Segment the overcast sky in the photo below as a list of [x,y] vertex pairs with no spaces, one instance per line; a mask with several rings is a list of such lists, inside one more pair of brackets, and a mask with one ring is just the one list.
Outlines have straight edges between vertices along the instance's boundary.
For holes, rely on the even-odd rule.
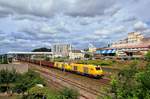
[[29,51],[34,48],[43,47],[50,47],[54,43],[70,43],[74,45],[74,47],[82,49],[87,47],[89,43],[91,43],[99,47],[104,46],[105,44],[113,42],[126,37],[128,32],[139,31],[146,35],[150,35],[150,14],[149,12],[150,0],[0,0],[0,53],[4,52],[13,51]]

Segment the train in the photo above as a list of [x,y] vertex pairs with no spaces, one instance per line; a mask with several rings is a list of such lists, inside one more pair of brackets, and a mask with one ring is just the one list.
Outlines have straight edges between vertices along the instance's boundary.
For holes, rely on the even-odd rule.
[[47,67],[59,69],[66,72],[71,72],[79,74],[85,76],[96,78],[102,78],[104,76],[104,72],[101,67],[102,66],[97,66],[90,64],[81,64],[66,62],[53,62],[42,60],[37,60],[27,59],[29,60],[23,59],[19,59],[22,61],[28,62],[42,66],[46,66]]

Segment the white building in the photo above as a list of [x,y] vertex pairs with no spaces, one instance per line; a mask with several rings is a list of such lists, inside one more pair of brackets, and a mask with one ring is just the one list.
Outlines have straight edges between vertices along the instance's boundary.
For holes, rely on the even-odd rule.
[[96,51],[96,47],[94,46],[95,45],[89,44],[88,48],[88,52],[93,53]]
[[69,58],[73,60],[76,59],[83,59],[84,57],[84,53],[80,50],[71,50],[73,51],[69,52]]

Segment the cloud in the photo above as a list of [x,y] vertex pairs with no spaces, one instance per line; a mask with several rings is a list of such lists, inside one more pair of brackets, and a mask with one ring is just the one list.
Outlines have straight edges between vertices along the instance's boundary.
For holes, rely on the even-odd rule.
[[134,30],[137,31],[143,31],[147,29],[148,27],[149,26],[145,23],[141,21],[139,21],[135,23],[134,26]]
[[[27,15],[32,15],[42,17],[42,16],[47,17],[53,15],[53,6],[52,8],[53,1],[51,0],[46,0],[46,2],[43,2],[43,0],[37,0],[39,1],[35,0],[14,0],[10,2],[10,0],[1,0],[0,2],[0,6],[6,11],[12,12],[14,14],[18,13],[16,14]],[[47,13],[49,14],[46,14]]]
[[105,28],[97,30],[96,30],[94,34],[102,36],[103,35],[117,34],[117,36],[119,32],[120,33],[126,32],[125,27],[123,26],[113,27],[113,26],[110,28]]
[[146,35],[150,34],[149,23],[150,15],[146,9],[149,9],[149,4],[150,4],[149,0],[128,0],[128,2],[121,0],[109,0],[109,2],[105,0],[10,0],[0,0],[0,31],[1,29],[0,36],[0,40],[1,38],[0,44],[4,52],[15,50],[28,51],[34,48],[44,46],[49,47],[53,43],[71,43],[75,45],[75,47],[82,49],[87,47],[88,43],[92,43],[98,46],[105,45],[126,37],[128,32],[139,31]]
[[12,14],[12,12],[7,10],[7,8],[0,7],[0,18],[6,17],[10,14]]
[[[70,10],[65,12],[68,13],[66,14],[73,16],[85,16],[83,17],[88,16],[92,17],[95,16],[100,15],[104,15],[106,10],[106,13],[108,9],[113,7],[115,4],[115,0],[109,0],[109,2],[108,2],[105,0],[93,0],[95,1],[91,0],[76,0],[76,2],[72,3],[75,5],[70,5]],[[109,12],[115,12],[112,10],[110,11],[109,9]]]
[[0,7],[1,7],[3,12],[9,12],[5,14],[7,15],[8,14],[30,15],[41,17],[51,17],[55,15],[57,13],[62,13],[66,14],[70,16],[89,16],[91,17],[99,15],[104,15],[106,13],[113,13],[117,11],[119,9],[116,9],[115,4],[115,0],[109,0],[109,2],[108,2],[104,0],[74,0],[70,1],[66,0],[44,0],[46,1],[40,0],[14,0],[10,2],[10,0],[1,0],[0,3]]

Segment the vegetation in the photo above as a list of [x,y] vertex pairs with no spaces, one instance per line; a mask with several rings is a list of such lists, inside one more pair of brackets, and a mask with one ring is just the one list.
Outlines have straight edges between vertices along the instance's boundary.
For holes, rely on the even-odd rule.
[[57,99],[78,99],[79,95],[78,91],[73,89],[65,88],[64,89],[60,91],[59,96],[58,94]]
[[0,64],[8,64],[7,57],[6,55],[0,55]]
[[145,56],[146,59],[149,63],[150,61],[150,51],[148,51],[148,52]]
[[10,89],[11,85],[12,84],[18,81],[18,77],[21,76],[14,70],[10,71],[6,69],[5,70],[1,70],[0,73],[0,83],[1,87],[0,88],[0,92],[6,91],[7,93]]
[[41,78],[39,74],[30,70],[28,72],[22,75],[21,76],[19,80],[18,79],[18,83],[17,81],[14,88],[14,92],[15,91],[18,93],[22,93],[23,94],[28,90],[37,84],[43,84],[44,85],[45,84],[43,79]]
[[93,56],[90,54],[86,53],[84,56],[84,58],[92,59]]
[[45,57],[45,59],[43,60],[50,61],[51,60],[50,57]]
[[68,60],[70,58],[68,57],[55,57],[53,60],[57,62],[64,62]]
[[32,88],[28,91],[28,95],[26,95],[22,98],[25,99],[78,99],[79,95],[79,94],[76,90],[67,88],[62,89],[57,93],[54,92],[46,87],[40,87],[36,86]]
[[139,68],[138,64],[137,63],[137,62],[132,63],[129,67],[124,69],[119,72],[117,76],[112,79],[111,83],[111,87],[108,91],[110,94],[110,96],[107,96],[106,99],[150,99],[150,60],[149,62],[150,56],[150,52],[148,52],[145,58],[146,58],[148,64],[147,65],[145,68]]
[[33,52],[51,52],[51,49],[50,49],[43,47],[44,48],[38,48],[31,51]]
[[12,92],[23,93],[24,95],[24,91],[25,92],[29,89],[33,87],[35,85],[41,83],[39,84],[44,84],[44,83],[43,79],[39,76],[40,75],[30,70],[27,73],[23,74],[18,74],[15,70],[11,71],[10,71],[6,69],[2,70],[0,72],[0,92]]
[[56,99],[56,93],[55,93],[46,87],[35,86],[33,87],[32,88],[28,90],[28,94],[23,96],[23,99]]
[[91,64],[95,65],[108,66],[112,65],[114,62],[115,61],[107,60],[80,60],[76,63],[83,64]]
[[[61,90],[57,93],[51,90],[47,87],[45,85],[44,81],[40,76],[39,74],[35,72],[30,70],[26,73],[22,74],[18,74],[15,70],[11,71],[10,71],[6,69],[0,71],[0,92],[5,92],[9,93],[12,92],[12,94],[15,93],[21,94],[22,95],[22,99],[78,99],[79,94],[78,93],[77,91],[72,89],[66,88],[65,88]],[[45,86],[42,86],[43,84]],[[41,86],[39,86],[40,84]]]

